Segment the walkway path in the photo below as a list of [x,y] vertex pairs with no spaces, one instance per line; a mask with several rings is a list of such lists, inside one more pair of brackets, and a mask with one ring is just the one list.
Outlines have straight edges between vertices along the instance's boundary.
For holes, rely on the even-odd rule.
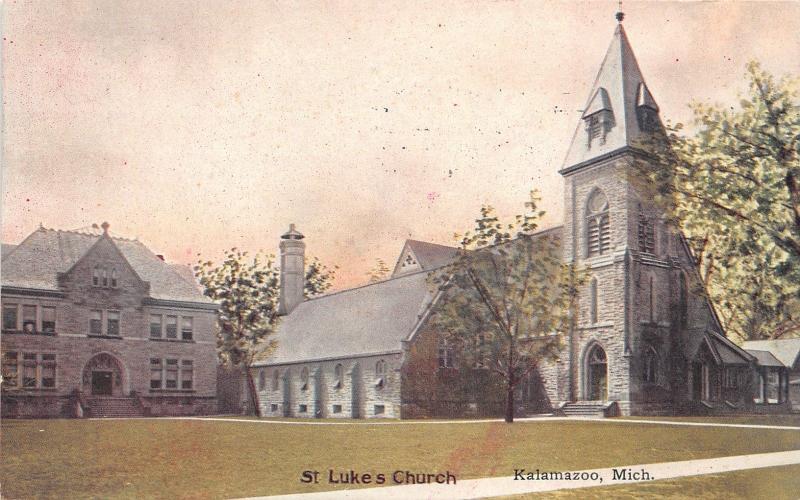
[[[183,419],[230,422],[241,422],[257,424],[288,425],[311,425],[334,426],[373,425],[425,425],[448,424],[474,424],[479,423],[502,422],[502,419],[454,420],[407,420],[387,421],[365,420],[357,422],[343,422],[314,420],[310,421],[263,420],[239,418],[195,417],[162,417],[162,419]],[[542,423],[564,421],[570,422],[583,421],[611,424],[629,424],[716,427],[789,430],[800,431],[800,426],[765,425],[761,424],[744,424],[701,422],[693,422],[662,420],[642,420],[611,418],[572,417],[560,417],[544,416],[541,417],[517,418],[514,422],[525,423],[537,422]]]
[[622,467],[587,470],[585,477],[594,477],[598,479],[576,480],[567,481],[563,480],[514,480],[513,476],[458,481],[456,485],[418,485],[382,487],[263,497],[256,497],[247,500],[275,499],[288,500],[340,500],[395,499],[400,500],[423,499],[472,499],[560,490],[645,482],[652,480],[660,480],[760,468],[800,464],[800,450],[662,463],[629,465],[624,467],[633,472],[647,471],[651,479],[614,479],[614,470],[620,471]]

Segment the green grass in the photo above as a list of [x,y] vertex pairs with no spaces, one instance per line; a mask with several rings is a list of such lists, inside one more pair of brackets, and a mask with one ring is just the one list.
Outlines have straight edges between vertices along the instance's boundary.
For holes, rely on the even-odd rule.
[[0,474],[4,498],[226,498],[332,489],[329,484],[303,485],[299,480],[302,470],[353,470],[372,473],[405,470],[423,472],[452,471],[459,479],[511,475],[514,468],[581,469],[796,449],[800,448],[800,431],[667,426],[576,421],[563,421],[507,424],[497,423],[380,426],[366,425],[340,426],[313,426],[219,421],[143,419],[139,420],[50,420],[2,422],[2,460]]
[[794,414],[790,415],[748,415],[738,416],[706,417],[623,417],[620,419],[641,420],[654,420],[684,422],[721,423],[732,424],[745,424],[762,425],[793,426],[800,427],[800,414]]

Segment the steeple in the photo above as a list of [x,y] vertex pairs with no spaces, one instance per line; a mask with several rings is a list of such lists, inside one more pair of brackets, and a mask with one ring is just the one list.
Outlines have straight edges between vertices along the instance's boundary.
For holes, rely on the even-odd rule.
[[561,174],[568,173],[593,161],[635,146],[642,134],[651,131],[660,126],[658,115],[658,107],[644,80],[622,24],[624,14],[617,12],[616,17],[618,22],[612,40],[593,85],[586,105],[566,156]]

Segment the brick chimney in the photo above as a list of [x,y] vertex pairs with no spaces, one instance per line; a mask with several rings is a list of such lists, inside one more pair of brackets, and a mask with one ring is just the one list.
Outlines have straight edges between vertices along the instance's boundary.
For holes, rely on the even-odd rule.
[[280,285],[279,314],[287,315],[304,300],[304,281],[305,277],[304,262],[305,245],[303,241],[304,235],[297,231],[294,224],[290,224],[289,231],[281,236],[280,247]]

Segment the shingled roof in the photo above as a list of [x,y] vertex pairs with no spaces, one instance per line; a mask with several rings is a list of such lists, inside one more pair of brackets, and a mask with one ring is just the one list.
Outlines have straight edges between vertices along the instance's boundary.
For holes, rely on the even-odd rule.
[[749,352],[755,350],[769,351],[773,355],[784,365],[791,368],[796,367],[800,368],[800,342],[800,338],[795,338],[791,339],[764,340],[756,341],[745,341],[742,346]]
[[[2,259],[2,286],[41,290],[59,291],[57,274],[68,271],[99,239],[106,236],[89,233],[49,229],[41,227],[35,231]],[[154,299],[192,302],[211,303],[210,299],[201,294],[196,284],[189,282],[169,264],[165,262],[137,240],[114,237],[110,237],[133,269],[142,280],[150,283],[150,297]]]
[[311,299],[301,303],[287,316],[283,317],[275,337],[277,347],[267,360],[255,364],[259,366],[361,356],[401,351],[401,341],[408,339],[422,320],[432,301],[434,294],[427,280],[429,272],[424,271],[393,278],[388,280]]

